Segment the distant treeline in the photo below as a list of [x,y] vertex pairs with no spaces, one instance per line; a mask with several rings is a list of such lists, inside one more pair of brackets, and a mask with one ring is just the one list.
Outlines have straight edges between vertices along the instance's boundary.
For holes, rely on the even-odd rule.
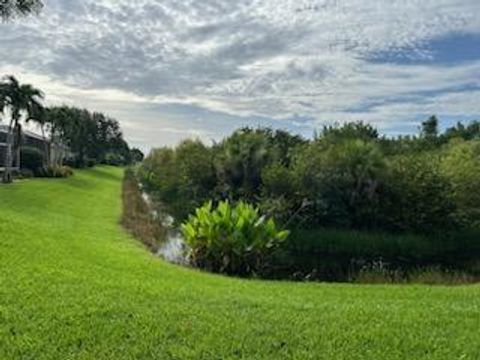
[[143,160],[143,153],[139,150],[135,148],[131,149],[123,137],[123,134],[118,121],[103,114],[73,107],[61,106],[63,107],[55,107],[45,108],[42,115],[44,124],[48,127],[52,142],[61,143],[68,147],[70,155],[66,160],[67,164],[77,167],[91,166],[97,163],[115,165],[125,165]]
[[[45,107],[44,103],[45,95],[41,90],[29,84],[21,84],[15,76],[10,75],[0,79],[0,121],[7,126],[7,131],[0,154],[3,154],[0,163],[4,169],[2,178],[5,183],[11,182],[14,165],[37,176],[60,176],[71,174],[71,169],[64,168],[64,164],[76,167],[92,166],[97,163],[104,163],[114,165],[124,165],[143,160],[143,155],[139,149],[130,149],[124,138],[118,122],[114,119],[108,117],[103,114],[73,107]],[[40,127],[43,140],[36,146],[24,144],[22,126],[32,123]]]
[[279,130],[242,128],[213,146],[208,146],[197,140],[186,140],[174,148],[154,149],[145,160],[139,172],[141,181],[152,195],[160,201],[177,220],[182,221],[199,206],[211,199],[217,201],[228,199],[234,202],[241,199],[258,205],[263,212],[289,228],[326,228],[429,234],[480,228],[480,122],[475,121],[465,125],[461,123],[440,133],[437,117],[432,117],[422,124],[419,135],[392,137],[381,136],[375,128],[362,122],[348,123],[341,126],[326,126],[310,140]]

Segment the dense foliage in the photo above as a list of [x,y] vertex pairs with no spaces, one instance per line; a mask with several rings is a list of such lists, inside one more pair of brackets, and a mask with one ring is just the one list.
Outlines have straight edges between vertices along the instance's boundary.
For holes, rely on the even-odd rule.
[[[467,125],[458,124],[442,133],[438,129],[438,119],[433,117],[422,123],[420,135],[389,138],[380,136],[376,128],[362,123],[349,123],[342,126],[326,127],[310,141],[283,131],[273,131],[269,129],[240,129],[219,143],[209,146],[194,140],[188,140],[173,148],[154,149],[141,165],[138,174],[147,191],[157,200],[180,222],[207,201],[219,202],[225,200],[230,202],[247,201],[257,207],[263,215],[274,218],[280,226],[295,231],[282,247],[287,258],[280,258],[274,266],[287,267],[290,275],[294,272],[306,273],[323,268],[321,278],[346,279],[350,270],[359,268],[351,265],[366,263],[380,259],[396,266],[413,268],[417,266],[442,264],[456,267],[478,257],[477,235],[480,229],[480,128],[477,121]],[[325,251],[325,240],[336,238],[341,242],[344,238],[359,239],[366,251]],[[411,247],[412,239],[419,239],[418,246],[429,248],[422,257],[416,256],[418,247]],[[284,270],[269,267],[275,277]],[[455,264],[448,261],[448,256],[454,256],[460,261]],[[304,264],[311,264],[310,270],[305,269]],[[302,248],[307,240],[308,246]]]
[[207,146],[198,141],[188,140],[173,148],[154,149],[143,163],[139,174],[148,191],[165,204],[168,210],[181,221],[207,200],[247,200],[256,204],[267,214],[292,227],[313,228],[321,227],[396,232],[429,233],[478,227],[480,204],[475,194],[480,187],[480,131],[476,121],[466,126],[459,124],[440,135],[437,129],[438,121],[433,117],[423,123],[420,136],[391,138],[381,137],[375,129],[362,123],[350,123],[343,126],[327,127],[311,141],[284,132],[265,129],[240,129],[218,144]]
[[254,274],[263,270],[272,252],[280,243],[286,239],[289,233],[278,229],[273,219],[268,219],[260,215],[259,210],[253,206],[244,202],[238,202],[234,207],[227,201],[222,201],[214,209],[211,201],[196,210],[182,226],[182,230],[186,241],[190,248],[189,259],[191,264],[212,271],[230,274],[245,275]]
[[68,146],[71,155],[68,163],[77,167],[89,166],[98,163],[113,165],[125,165],[143,159],[143,154],[137,149],[130,149],[124,138],[118,121],[103,114],[73,107],[61,106],[63,107],[54,107],[45,109],[42,115],[44,122],[48,127],[52,139],[57,142]]

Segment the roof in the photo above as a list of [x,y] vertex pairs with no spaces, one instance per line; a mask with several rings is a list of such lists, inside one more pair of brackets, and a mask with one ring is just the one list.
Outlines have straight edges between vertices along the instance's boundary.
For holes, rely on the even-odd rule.
[[[23,135],[39,140],[44,141],[44,140],[43,136],[31,131],[22,129],[22,131]],[[0,125],[0,132],[2,132],[7,133],[9,128],[7,125]]]

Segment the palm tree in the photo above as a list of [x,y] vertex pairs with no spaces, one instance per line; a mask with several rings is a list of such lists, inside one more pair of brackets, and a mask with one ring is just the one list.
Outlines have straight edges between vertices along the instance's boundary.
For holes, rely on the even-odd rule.
[[220,145],[221,149],[220,155],[217,158],[217,170],[223,182],[234,189],[237,188],[241,189],[242,196],[253,196],[253,193],[259,188],[261,181],[261,170],[268,164],[271,159],[268,150],[268,136],[260,131],[252,130],[247,128],[236,131],[231,137],[226,140]]
[[7,183],[12,181],[11,172],[11,168],[13,164],[13,159],[12,152],[19,150],[20,139],[17,137],[18,141],[14,142],[14,132],[20,133],[20,120],[25,113],[28,117],[34,110],[42,107],[41,101],[44,97],[41,91],[28,84],[21,85],[14,76],[7,76],[4,81],[0,85],[0,109],[4,110],[8,110],[10,116],[10,120],[7,137],[7,148],[4,161],[5,169],[3,178],[3,182]]
[[31,109],[28,109],[28,117],[24,122],[28,123],[32,121],[38,124],[41,130],[43,140],[44,148],[44,165],[45,167],[50,165],[50,143],[46,136],[45,130],[45,126],[49,124],[48,108],[44,108],[42,104],[36,103],[32,103]]
[[0,0],[0,18],[5,21],[6,21],[17,16],[25,16],[31,13],[38,13],[43,7],[43,2],[40,0]]

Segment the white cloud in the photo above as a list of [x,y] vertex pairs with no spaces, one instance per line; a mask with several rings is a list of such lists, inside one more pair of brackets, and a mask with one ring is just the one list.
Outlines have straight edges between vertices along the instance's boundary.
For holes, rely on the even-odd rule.
[[[435,62],[435,54],[427,47],[430,41],[454,34],[473,34],[480,39],[480,2],[476,0],[287,0],[204,1],[102,0],[69,1],[48,0],[43,15],[21,23],[0,25],[0,71],[19,73],[45,90],[52,102],[67,102],[111,112],[125,122],[126,134],[145,146],[199,133],[188,130],[198,110],[226,114],[229,123],[219,130],[218,122],[207,118],[199,135],[217,137],[239,124],[257,121],[247,119],[258,116],[286,121],[286,126],[295,126],[294,117],[299,116],[313,119],[300,125],[307,129],[327,120],[371,120],[385,130],[425,113],[478,116],[480,111],[473,101],[480,87],[480,60],[444,66]],[[385,53],[397,59],[432,60],[422,64],[380,63],[370,61]],[[179,115],[169,112],[169,103],[191,109]],[[158,118],[170,118],[156,128],[152,125]],[[155,138],[152,133],[163,135]]]

